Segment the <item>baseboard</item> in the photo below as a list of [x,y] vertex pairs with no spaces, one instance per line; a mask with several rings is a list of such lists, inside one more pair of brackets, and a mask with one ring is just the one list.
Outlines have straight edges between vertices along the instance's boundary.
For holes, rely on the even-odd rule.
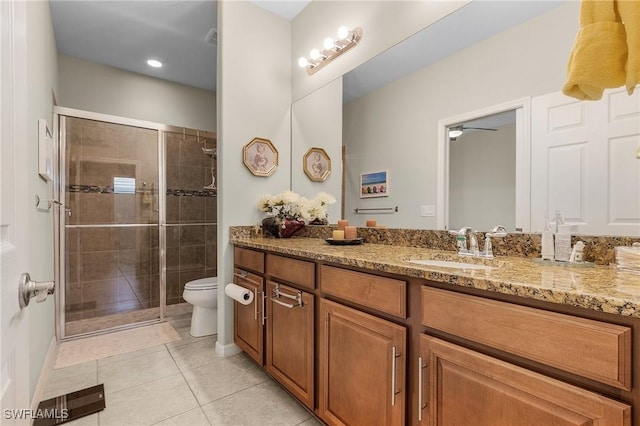
[[38,405],[42,399],[42,396],[45,388],[49,373],[54,368],[55,364],[58,346],[55,334],[52,338],[49,348],[42,367],[39,378],[31,403],[31,407],[33,410],[37,410]]
[[239,353],[243,351],[234,343],[231,343],[226,345],[222,345],[219,341],[216,341],[215,348],[215,352],[219,355],[225,357],[234,355]]

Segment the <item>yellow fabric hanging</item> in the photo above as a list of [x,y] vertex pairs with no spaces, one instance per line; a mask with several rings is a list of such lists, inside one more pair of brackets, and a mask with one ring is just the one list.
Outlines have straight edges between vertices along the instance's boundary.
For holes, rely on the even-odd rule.
[[626,67],[626,87],[629,95],[633,94],[634,89],[640,82],[640,0],[617,0],[617,8],[625,28],[628,53]]
[[[583,0],[581,4],[580,17],[581,27],[575,40],[574,47],[569,59],[567,80],[562,89],[564,94],[582,100],[596,100],[601,98],[604,89],[619,87],[626,83],[627,41],[625,28],[616,9],[616,2],[612,0]],[[627,0],[635,4],[636,0]]]

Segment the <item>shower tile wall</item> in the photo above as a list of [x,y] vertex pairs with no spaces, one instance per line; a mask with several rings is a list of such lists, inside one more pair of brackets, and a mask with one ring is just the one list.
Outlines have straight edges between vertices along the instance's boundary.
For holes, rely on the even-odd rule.
[[216,139],[185,135],[178,133],[166,133],[166,176],[167,181],[166,216],[167,221],[166,246],[166,273],[167,305],[184,302],[181,296],[186,282],[193,280],[217,275],[217,191],[210,188],[216,171],[214,157],[205,153],[202,148],[212,149],[216,147]]
[[[65,207],[67,211],[65,235],[66,239],[66,298],[65,309],[67,322],[147,308],[159,305],[158,218],[158,184],[157,131],[89,120],[66,117],[66,192]],[[133,179],[128,193],[122,193],[113,180],[117,177]],[[116,227],[117,224],[139,225],[126,227]],[[156,226],[138,226],[151,224]]]

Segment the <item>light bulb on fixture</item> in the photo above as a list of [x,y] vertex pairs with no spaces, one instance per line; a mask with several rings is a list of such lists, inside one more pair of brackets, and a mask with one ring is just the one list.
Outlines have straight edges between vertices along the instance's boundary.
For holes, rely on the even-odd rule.
[[328,37],[323,40],[323,49],[312,49],[307,57],[302,57],[298,59],[298,65],[302,68],[306,68],[308,74],[312,75],[334,59],[358,44],[362,38],[362,29],[358,27],[351,30],[344,26],[339,28],[338,35],[341,38],[335,39]]
[[337,33],[340,40],[346,39],[348,36],[349,38],[350,30],[345,26],[340,26]]
[[329,37],[324,40],[323,45],[326,51],[327,50],[332,49],[335,47],[335,43],[333,39]]
[[318,49],[312,49],[309,55],[312,60],[317,60],[324,56],[321,53]]

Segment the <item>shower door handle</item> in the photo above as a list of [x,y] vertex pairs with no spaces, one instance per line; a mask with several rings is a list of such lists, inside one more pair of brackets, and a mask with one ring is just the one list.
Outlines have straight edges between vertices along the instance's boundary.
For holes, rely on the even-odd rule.
[[37,297],[36,302],[43,302],[49,294],[53,294],[55,289],[55,281],[46,281],[38,282],[31,280],[29,273],[24,273],[20,276],[18,293],[19,303],[21,309],[27,306],[33,297]]

